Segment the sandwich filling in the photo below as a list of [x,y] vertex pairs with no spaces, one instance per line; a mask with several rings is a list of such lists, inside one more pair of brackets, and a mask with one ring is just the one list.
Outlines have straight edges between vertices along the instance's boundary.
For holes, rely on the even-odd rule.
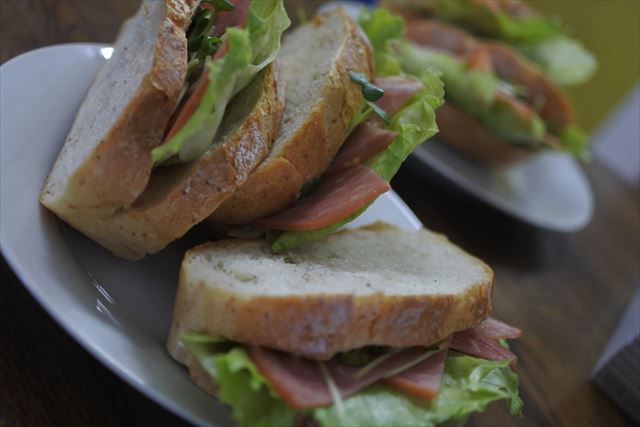
[[326,361],[311,360],[256,346],[247,346],[204,335],[189,333],[183,335],[182,340],[216,386],[219,399],[231,406],[234,418],[243,426],[276,425],[292,425],[296,417],[303,415],[312,418],[322,426],[352,425],[358,426],[410,425],[430,426],[449,421],[460,421],[472,412],[482,410],[492,401],[506,399],[513,414],[520,413],[522,402],[517,393],[518,377],[509,367],[518,360],[503,341],[521,336],[520,330],[490,318],[471,329],[456,333],[447,340],[429,347],[392,348],[372,346],[338,354]]
[[164,142],[152,151],[152,157],[156,166],[166,162],[190,162],[196,160],[209,149],[224,115],[225,110],[232,97],[242,90],[260,71],[274,60],[280,48],[282,34],[290,23],[281,0],[203,0],[195,13],[187,33],[189,62],[183,98],[169,124]]

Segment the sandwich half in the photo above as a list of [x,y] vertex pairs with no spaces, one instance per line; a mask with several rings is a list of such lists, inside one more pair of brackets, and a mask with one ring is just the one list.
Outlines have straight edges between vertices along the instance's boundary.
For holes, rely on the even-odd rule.
[[280,39],[289,22],[281,0],[242,0],[164,1],[148,0],[143,2],[136,16],[125,25],[114,47],[113,56],[105,62],[88,93],[42,191],[41,202],[58,216],[120,257],[135,260],[161,249],[211,213],[240,185],[268,153],[275,138],[284,104],[283,90],[278,67],[274,60],[280,48]]
[[389,33],[400,40],[402,35],[394,26],[387,29],[378,26],[367,12],[356,24],[342,9],[338,8],[317,16],[288,35],[284,40],[281,57],[283,68],[298,71],[284,74],[286,104],[282,123],[273,149],[268,157],[238,190],[208,220],[215,224],[249,225],[255,232],[266,231],[274,251],[282,252],[332,233],[364,212],[378,196],[390,189],[389,182],[411,152],[437,132],[435,110],[441,105],[444,93],[440,79],[428,69],[416,76],[409,76],[387,60],[386,48]]
[[359,229],[340,232],[285,254],[273,254],[264,240],[212,242],[190,250],[183,259],[168,345],[171,356],[188,367],[195,382],[229,406],[240,426],[322,425],[380,426],[403,425],[428,426],[464,420],[470,413],[484,409],[492,401],[506,399],[513,413],[520,412],[521,401],[517,393],[517,377],[510,367],[517,359],[502,340],[519,336],[521,331],[490,318],[493,273],[485,264],[448,242],[445,238],[425,230],[409,232],[380,223]]

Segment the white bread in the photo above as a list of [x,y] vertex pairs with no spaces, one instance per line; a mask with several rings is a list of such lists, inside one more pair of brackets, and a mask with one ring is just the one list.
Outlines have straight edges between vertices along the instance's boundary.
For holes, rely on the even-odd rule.
[[131,204],[145,188],[152,168],[151,149],[161,143],[167,122],[176,106],[186,73],[187,50],[185,33],[196,5],[195,0],[145,0],[135,16],[125,24],[115,44],[112,57],[104,64],[88,92],[43,189],[40,199],[43,205],[65,219],[78,215],[105,216]]
[[269,152],[277,133],[284,105],[284,93],[278,77],[278,66],[273,62],[262,71],[230,102],[218,132],[207,152],[195,162],[161,167],[154,170],[147,188],[130,208],[121,210],[99,220],[92,216],[85,217],[77,214],[62,218],[117,255],[128,260],[135,260],[160,250],[208,216],[243,183]]
[[282,64],[286,95],[286,103],[281,128],[271,153],[234,195],[227,200],[210,218],[212,222],[231,224],[247,223],[282,209],[296,200],[303,185],[323,172],[335,155],[346,138],[351,120],[362,105],[361,87],[350,80],[348,70],[361,72],[371,77],[373,72],[371,48],[366,38],[341,7],[328,13],[315,16],[311,21],[291,32],[284,40],[279,59]]
[[170,355],[187,366],[195,363],[180,341],[180,334],[191,331],[220,336],[237,342],[268,347],[315,359],[327,359],[338,352],[369,345],[407,346],[431,344],[477,324],[490,315],[493,274],[488,266],[447,241],[445,237],[426,231],[405,231],[379,223],[361,229],[340,232],[286,254],[272,254],[264,240],[240,241],[227,240],[204,244],[187,252],[183,261],[170,334],[167,345]]

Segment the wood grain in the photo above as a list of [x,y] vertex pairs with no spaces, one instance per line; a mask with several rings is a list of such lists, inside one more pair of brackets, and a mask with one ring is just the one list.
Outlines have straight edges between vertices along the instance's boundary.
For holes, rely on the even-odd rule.
[[[484,413],[473,416],[467,426],[619,426],[633,424],[588,382],[589,374],[640,277],[640,206],[639,188],[627,188],[595,163],[586,168],[595,193],[596,207],[594,220],[586,229],[574,234],[559,234],[532,228],[447,187],[437,176],[427,176],[415,168],[403,168],[392,184],[427,227],[446,234],[455,242],[488,262],[496,272],[494,303],[496,316],[522,328],[526,335],[512,345],[519,358],[517,369],[521,380],[521,394],[525,402],[524,419],[511,417],[503,404],[494,404]],[[0,425],[46,426],[51,425],[185,425],[187,424],[149,400],[100,364],[59,327],[24,289],[3,261],[1,268],[0,305]],[[46,45],[69,42],[111,42],[121,22],[137,8],[136,1],[75,1],[53,0],[31,1],[0,0],[0,61],[4,62],[20,53]],[[296,2],[308,11],[319,2]]]

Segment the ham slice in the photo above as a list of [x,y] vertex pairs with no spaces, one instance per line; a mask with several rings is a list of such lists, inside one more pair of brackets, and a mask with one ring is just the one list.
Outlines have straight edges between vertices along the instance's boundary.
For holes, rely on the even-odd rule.
[[412,98],[415,93],[423,87],[423,83],[418,80],[405,77],[392,76],[388,77],[376,78],[373,83],[384,90],[384,96],[375,103],[390,115],[390,118],[398,111]]
[[433,399],[437,395],[444,369],[448,349],[444,349],[430,357],[408,369],[390,378],[383,379],[382,382],[403,392],[425,399]]
[[522,335],[522,331],[520,329],[513,327],[494,318],[488,318],[473,329],[477,332],[491,339],[514,339],[518,338]]
[[455,333],[451,339],[450,348],[467,354],[490,360],[498,360],[511,359],[514,365],[517,361],[517,356],[493,339],[472,328],[467,330]]
[[395,132],[381,128],[378,124],[371,120],[367,120],[355,128],[329,166],[325,173],[329,174],[339,172],[359,164],[381,152],[387,148],[393,141],[397,135]]
[[428,350],[418,347],[413,347],[399,352],[381,362],[363,376],[356,378],[355,374],[362,368],[345,365],[339,362],[335,358],[327,362],[320,362],[299,358],[286,353],[278,352],[258,347],[251,347],[249,351],[252,359],[260,372],[268,381],[278,394],[291,407],[297,409],[325,406],[334,402],[318,363],[324,363],[327,371],[343,398],[345,398],[378,381],[392,370],[401,367],[423,355]]
[[[246,21],[250,4],[250,0],[233,0],[231,1],[236,7],[230,11],[220,11],[216,20],[213,35],[219,37],[223,35],[227,28],[232,27],[238,27],[242,28],[246,25]],[[204,3],[203,7],[211,8],[211,5]]]
[[256,221],[256,226],[267,229],[302,231],[319,229],[335,223],[355,213],[382,194],[390,189],[390,185],[370,169],[364,166],[359,165],[342,172],[325,176],[318,187],[308,196],[301,199],[295,204],[269,217]]

